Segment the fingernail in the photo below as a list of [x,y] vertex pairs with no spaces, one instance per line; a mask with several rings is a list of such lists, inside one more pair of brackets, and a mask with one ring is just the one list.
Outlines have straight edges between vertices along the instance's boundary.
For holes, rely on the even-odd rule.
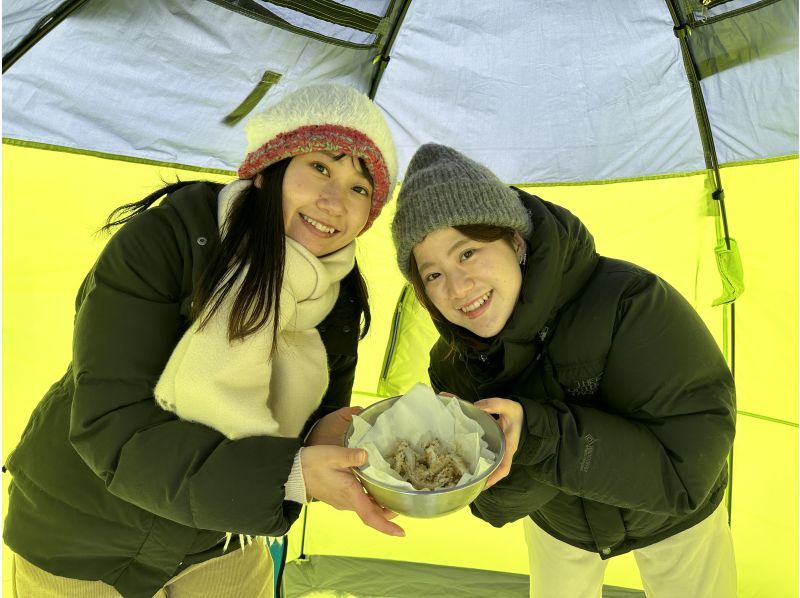
[[405,537],[405,532],[401,530],[402,531],[394,531],[393,534],[394,536],[399,537]]

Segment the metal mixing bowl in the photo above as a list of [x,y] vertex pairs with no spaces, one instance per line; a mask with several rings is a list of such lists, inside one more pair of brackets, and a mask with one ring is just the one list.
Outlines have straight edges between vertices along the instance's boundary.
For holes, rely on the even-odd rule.
[[[413,517],[426,518],[442,516],[456,511],[471,503],[484,488],[489,476],[498,466],[503,456],[505,448],[505,440],[501,429],[493,417],[462,399],[458,399],[463,414],[479,423],[485,432],[484,437],[489,449],[497,456],[493,466],[478,478],[467,484],[438,490],[403,490],[372,479],[358,468],[354,468],[354,472],[370,495],[381,505],[397,513]],[[391,407],[400,397],[392,397],[373,404],[362,411],[359,416],[371,424],[385,411]],[[352,423],[345,435],[345,447],[353,431]]]

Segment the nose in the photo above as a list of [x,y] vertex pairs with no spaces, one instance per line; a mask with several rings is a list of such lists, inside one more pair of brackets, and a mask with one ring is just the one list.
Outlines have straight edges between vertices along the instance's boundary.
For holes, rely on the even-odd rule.
[[335,215],[339,215],[343,214],[345,209],[344,196],[344,192],[335,181],[330,181],[321,191],[317,204],[321,209],[330,214]]
[[463,268],[456,268],[451,272],[450,272],[447,278],[451,296],[456,299],[462,299],[467,297],[467,296],[474,286],[474,282],[471,276],[467,270]]

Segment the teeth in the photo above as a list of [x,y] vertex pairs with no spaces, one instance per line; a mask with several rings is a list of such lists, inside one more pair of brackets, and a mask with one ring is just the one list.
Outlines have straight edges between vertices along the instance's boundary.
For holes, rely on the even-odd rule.
[[463,313],[467,313],[471,312],[475,310],[485,303],[488,299],[491,293],[491,290],[484,295],[478,299],[474,302],[464,307],[460,308]]
[[307,216],[301,214],[302,218],[311,225],[318,230],[325,233],[330,234],[337,232],[335,228],[327,226]]

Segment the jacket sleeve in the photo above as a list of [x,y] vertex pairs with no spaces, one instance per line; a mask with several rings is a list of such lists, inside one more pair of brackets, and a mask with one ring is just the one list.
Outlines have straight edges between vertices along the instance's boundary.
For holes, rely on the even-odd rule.
[[651,274],[640,274],[619,301],[615,328],[599,390],[599,408],[538,397],[520,398],[527,418],[527,436],[513,462],[531,468],[531,476],[570,494],[629,509],[672,515],[689,513],[703,504],[718,479],[732,445],[735,428],[735,395],[732,377],[711,334],[691,306],[667,283]]
[[112,237],[83,286],[79,297],[73,342],[74,399],[71,412],[70,439],[76,451],[113,494],[148,511],[190,527],[250,534],[282,535],[299,513],[299,505],[284,501],[284,486],[300,443],[300,439],[258,436],[232,441],[207,426],[183,421],[158,407],[152,394],[156,382],[187,323],[181,312],[182,288],[189,288],[192,277],[190,252],[200,250],[192,245],[178,220],[168,207],[153,208],[131,220]]
[[[501,527],[506,524],[524,517],[545,505],[559,493],[559,489],[545,483],[533,476],[534,472],[531,467],[513,466],[507,476],[487,490],[482,491],[469,506],[473,514],[496,527]],[[429,369],[429,376],[433,389],[437,392],[449,391],[467,400],[475,401],[481,398],[470,384],[465,383],[466,376],[459,376],[460,368],[436,368],[447,362],[450,350],[446,342],[441,340],[436,343],[431,351],[431,365]]]

